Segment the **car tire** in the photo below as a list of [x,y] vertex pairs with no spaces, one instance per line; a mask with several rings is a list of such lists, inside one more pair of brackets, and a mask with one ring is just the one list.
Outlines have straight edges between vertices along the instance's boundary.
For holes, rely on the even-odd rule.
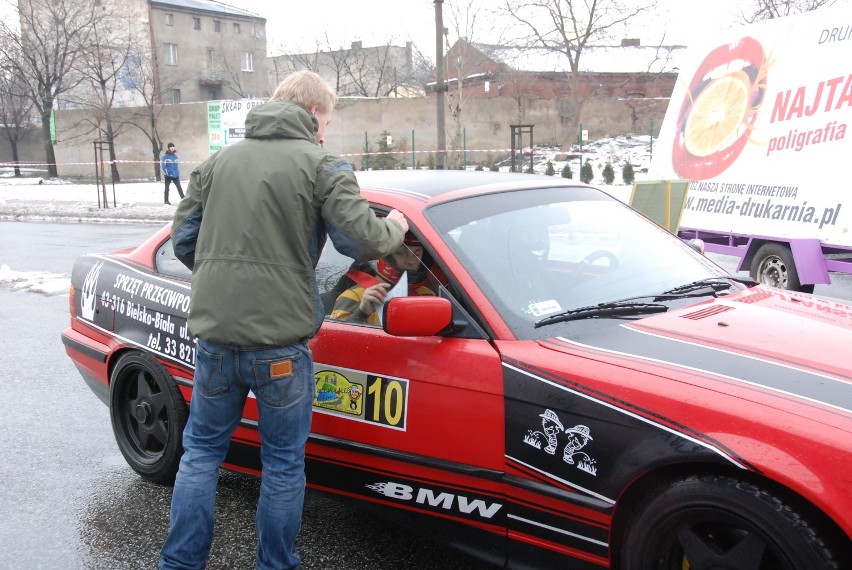
[[674,482],[653,497],[639,512],[629,527],[620,558],[622,570],[663,570],[689,568],[696,570],[718,568],[760,570],[838,569],[842,567],[828,546],[827,539],[802,513],[779,497],[751,483],[728,477],[707,475],[688,477]]
[[130,466],[144,478],[160,484],[170,484],[174,482],[182,453],[182,436],[188,413],[187,405],[174,381],[161,364],[151,355],[140,352],[130,352],[121,356],[112,373],[110,385],[110,413],[114,435],[121,452]]
[[769,286],[795,291],[813,293],[815,285],[801,285],[791,251],[787,246],[776,243],[766,243],[758,249],[751,263],[750,274],[751,278]]

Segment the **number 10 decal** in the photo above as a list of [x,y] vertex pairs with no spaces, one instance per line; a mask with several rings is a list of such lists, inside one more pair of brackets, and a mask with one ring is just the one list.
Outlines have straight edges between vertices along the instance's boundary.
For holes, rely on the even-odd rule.
[[315,411],[333,415],[356,421],[402,430],[406,429],[408,387],[408,380],[399,378],[382,376],[355,370],[332,367],[314,362],[316,388],[313,404]]
[[365,400],[365,414],[368,421],[405,429],[405,414],[407,390],[407,382],[403,380],[380,377],[369,377],[368,383],[367,396]]

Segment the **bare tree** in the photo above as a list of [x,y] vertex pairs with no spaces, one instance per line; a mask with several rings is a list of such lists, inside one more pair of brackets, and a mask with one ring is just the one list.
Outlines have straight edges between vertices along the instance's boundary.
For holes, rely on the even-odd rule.
[[131,71],[129,67],[137,62],[131,56],[135,50],[135,45],[143,43],[141,38],[134,38],[131,22],[126,19],[104,12],[98,20],[92,22],[92,28],[88,36],[89,44],[80,53],[78,68],[83,78],[82,86],[68,95],[81,106],[92,109],[92,113],[87,120],[99,134],[98,138],[107,143],[113,181],[119,181],[120,177],[116,161],[115,140],[122,130],[122,123],[113,121],[113,110],[117,103],[116,99],[128,91],[129,84],[126,79]]
[[225,54],[221,56],[221,63],[228,78],[224,85],[238,98],[247,98],[250,94],[246,91],[242,81],[243,76],[241,66],[238,58],[242,56],[234,50],[229,54]]
[[303,54],[292,54],[293,50],[284,44],[279,44],[275,51],[280,54],[269,58],[269,64],[272,69],[270,74],[270,91],[274,92],[280,82],[287,76],[298,70],[307,70],[319,73],[319,59],[320,53],[319,49],[311,53]]
[[569,124],[577,124],[585,101],[589,95],[581,92],[581,79],[580,64],[583,53],[588,47],[612,42],[616,33],[622,31],[628,22],[643,13],[652,11],[656,6],[656,0],[586,0],[582,2],[571,0],[506,0],[505,10],[530,36],[530,47],[536,46],[565,56],[569,63],[569,94],[565,111]]
[[4,135],[9,142],[12,153],[12,159],[14,163],[14,176],[21,177],[19,161],[18,142],[24,135],[30,125],[30,119],[33,106],[32,101],[28,98],[26,87],[14,73],[15,64],[4,59],[9,56],[21,56],[13,50],[10,45],[8,50],[0,54],[0,122]]
[[[317,40],[315,44],[315,51],[306,53],[294,54],[286,53],[272,58],[277,81],[298,70],[310,70],[322,75],[331,85],[339,95],[347,95],[349,88],[346,69],[347,65],[347,58],[352,56],[353,48],[335,48],[327,34],[322,40]],[[285,52],[284,48],[278,48]]]
[[27,88],[27,93],[41,119],[42,138],[49,177],[57,176],[56,158],[51,138],[51,115],[61,96],[78,85],[82,78],[74,69],[81,52],[89,43],[88,36],[101,13],[100,3],[87,0],[19,0],[17,9],[21,29],[14,27],[14,22],[0,21],[0,54],[6,54],[12,50],[20,50],[20,59],[6,58],[14,63],[13,74]]
[[339,95],[346,96],[383,97],[397,92],[399,87],[416,83],[413,61],[414,57],[413,45],[409,43],[404,49],[405,56],[399,55],[402,48],[392,45],[392,39],[382,46],[364,48],[360,41],[353,42],[349,48],[335,47],[327,35],[322,42],[318,41],[314,52],[303,54],[290,54],[273,57],[274,81],[279,81],[295,70],[307,69],[317,72],[329,82]]
[[455,0],[447,4],[449,10],[448,23],[455,33],[456,37],[464,41],[456,43],[456,49],[446,57],[452,57],[454,61],[447,61],[447,79],[450,89],[447,99],[450,113],[454,124],[454,132],[450,134],[450,148],[454,151],[451,157],[451,168],[458,168],[460,161],[460,155],[459,150],[461,146],[464,127],[463,113],[466,100],[464,88],[468,67],[468,56],[474,52],[471,43],[475,40],[479,26],[479,16],[486,13],[482,4],[481,0]]
[[510,68],[500,73],[499,80],[503,87],[501,92],[514,100],[517,108],[516,123],[520,124],[524,123],[524,117],[525,113],[524,104],[527,99],[534,94],[534,73],[527,71]]
[[360,43],[352,46],[347,57],[342,62],[350,83],[351,94],[367,97],[375,97],[386,96],[393,92],[397,85],[394,74],[396,70],[392,58],[392,39],[383,46],[377,47],[363,48]]
[[347,59],[352,56],[354,46],[347,48],[333,48],[328,36],[326,34],[325,39],[325,51],[317,42],[317,52],[319,56],[317,60],[320,74],[326,75],[323,71],[328,70],[333,78],[332,85],[339,95],[350,95],[350,88],[346,70],[347,64]]
[[742,18],[745,23],[750,23],[778,18],[798,13],[806,12],[829,6],[835,4],[839,0],[751,0],[748,6],[742,6]]
[[390,52],[390,42],[383,48],[364,48],[359,41],[349,49],[346,57],[341,60],[349,83],[349,95],[359,95],[363,97],[377,97],[388,94],[393,87],[387,90],[383,89],[388,71],[388,60]]
[[223,46],[216,61],[219,69],[223,70],[226,78],[224,85],[229,90],[238,98],[245,99],[271,95],[272,91],[267,84],[261,88],[270,90],[266,94],[256,92],[257,87],[249,80],[252,73],[263,70],[256,67],[260,64],[260,60],[255,58],[255,53],[237,48]]
[[400,83],[400,86],[409,86],[425,92],[426,87],[435,73],[435,65],[430,56],[426,55],[412,44],[412,66],[410,75]]
[[163,109],[163,105],[159,104],[159,89],[156,79],[156,64],[154,55],[148,45],[142,42],[130,55],[131,68],[137,71],[129,77],[129,87],[135,91],[144,103],[136,107],[132,116],[128,119],[127,123],[143,132],[151,143],[151,147],[154,177],[157,181],[161,181],[161,170],[159,160],[163,145],[158,126],[159,116]]

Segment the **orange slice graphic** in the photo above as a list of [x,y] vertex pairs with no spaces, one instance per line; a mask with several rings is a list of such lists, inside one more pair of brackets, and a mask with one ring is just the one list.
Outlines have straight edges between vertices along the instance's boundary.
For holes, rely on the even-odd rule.
[[684,144],[687,151],[695,157],[706,157],[726,147],[734,141],[740,127],[743,123],[747,113],[750,83],[747,75],[741,71],[711,81],[700,93],[695,100],[684,127]]

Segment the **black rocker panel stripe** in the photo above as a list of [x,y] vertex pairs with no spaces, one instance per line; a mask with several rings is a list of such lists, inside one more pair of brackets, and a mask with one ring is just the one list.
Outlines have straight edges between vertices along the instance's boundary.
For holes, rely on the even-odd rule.
[[[327,492],[370,503],[384,512],[401,510],[409,523],[412,513],[431,513],[432,524],[444,525],[447,518],[467,521],[475,525],[494,525],[502,533],[507,525],[521,527],[526,534],[598,556],[607,556],[608,526],[584,517],[567,517],[529,502],[513,499],[510,491],[507,496],[484,493],[471,486],[447,485],[437,480],[426,478],[411,479],[409,475],[386,470],[366,469],[363,464],[333,460],[309,453],[305,459],[309,485]],[[460,464],[415,456],[312,434],[310,442],[418,465],[492,481],[501,479],[501,473]],[[260,470],[259,448],[255,442],[232,440],[225,463]],[[521,479],[509,476],[506,483],[589,508],[592,504],[600,510],[608,510],[606,505],[577,494],[567,493],[541,485],[531,486]]]

